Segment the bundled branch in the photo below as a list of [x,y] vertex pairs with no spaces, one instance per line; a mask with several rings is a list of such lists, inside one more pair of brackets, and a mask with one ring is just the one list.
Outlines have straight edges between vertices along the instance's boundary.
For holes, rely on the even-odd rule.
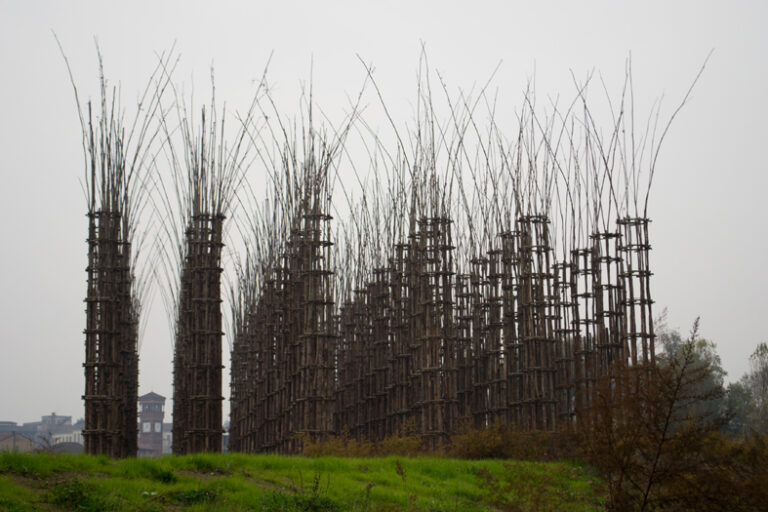
[[83,136],[83,147],[86,164],[84,182],[88,213],[88,251],[85,344],[85,426],[83,432],[86,453],[119,457],[135,456],[137,452],[137,415],[139,322],[142,302],[148,290],[147,265],[137,265],[145,237],[136,238],[136,226],[147,200],[146,168],[159,132],[154,117],[168,81],[161,78],[161,69],[169,66],[170,56],[162,56],[143,93],[132,124],[126,124],[118,92],[107,84],[99,52],[100,100],[95,106],[90,100],[84,112],[70,70]]
[[[334,433],[334,394],[337,356],[337,319],[335,305],[333,246],[331,239],[331,177],[348,129],[330,135],[314,127],[311,95],[305,124],[299,132],[274,114],[280,125],[275,132],[252,124],[251,134],[268,169],[272,192],[268,210],[245,217],[243,231],[255,235],[240,272],[240,287],[233,301],[238,305],[233,315],[234,328],[230,446],[235,450],[297,452],[301,446],[301,438],[317,442]],[[280,147],[277,156],[271,148]]]
[[[166,138],[165,151],[172,170],[172,179],[157,179],[159,194],[155,201],[158,214],[167,219],[163,224],[165,240],[158,244],[163,264],[159,277],[165,280],[166,306],[175,319],[173,378],[174,389],[173,410],[173,453],[178,454],[221,451],[222,425],[222,340],[223,334],[221,304],[222,251],[224,246],[225,221],[245,169],[251,144],[246,135],[245,127],[251,113],[241,120],[232,143],[228,142],[226,127],[226,109],[219,118],[214,95],[210,107],[201,109],[198,124],[193,121],[177,95],[175,105],[179,123],[173,128],[169,127],[169,113],[162,112],[162,124]],[[177,153],[176,135],[180,136],[182,151]],[[175,247],[176,251],[168,252],[168,247]]]

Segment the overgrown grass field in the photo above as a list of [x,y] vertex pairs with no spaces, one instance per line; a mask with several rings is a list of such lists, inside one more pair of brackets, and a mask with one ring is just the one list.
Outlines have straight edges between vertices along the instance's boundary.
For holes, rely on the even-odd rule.
[[0,454],[0,510],[19,511],[54,510],[99,511],[103,510],[148,511],[181,510],[380,511],[601,510],[604,497],[600,480],[587,467],[571,462],[523,462],[492,460],[469,461],[443,458],[413,457],[358,458],[228,454],[117,460],[85,455],[20,454],[7,452]]

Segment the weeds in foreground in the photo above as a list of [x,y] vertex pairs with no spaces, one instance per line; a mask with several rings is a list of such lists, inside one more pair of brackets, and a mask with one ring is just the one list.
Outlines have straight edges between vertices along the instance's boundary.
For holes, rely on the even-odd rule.
[[533,512],[559,510],[581,510],[583,505],[601,508],[601,502],[595,498],[592,503],[584,503],[553,473],[542,468],[533,468],[521,462],[514,461],[504,463],[501,475],[495,475],[486,468],[482,468],[477,475],[482,487],[485,491],[486,501],[496,509],[506,512]]
[[396,469],[395,470],[397,475],[401,478],[405,492],[407,496],[407,506],[406,510],[410,510],[414,509],[416,501],[416,495],[408,492],[408,487],[406,470],[401,463],[400,460],[396,460],[395,465]]
[[105,500],[90,486],[85,484],[79,480],[75,479],[58,484],[52,487],[45,498],[45,502],[71,510],[75,510],[87,512],[100,512],[107,508]]
[[433,451],[428,451],[423,448],[421,439],[408,428],[397,434],[377,441],[360,440],[350,437],[346,431],[337,436],[331,436],[321,441],[314,441],[307,437],[297,436],[303,445],[303,454],[312,457],[331,456],[354,457],[382,457],[394,455],[402,456],[439,455]]

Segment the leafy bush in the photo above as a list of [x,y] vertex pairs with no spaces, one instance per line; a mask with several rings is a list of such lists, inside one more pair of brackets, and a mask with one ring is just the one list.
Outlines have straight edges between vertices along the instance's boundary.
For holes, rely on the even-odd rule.
[[574,438],[569,432],[524,431],[511,425],[497,424],[489,428],[475,428],[465,423],[460,432],[449,438],[446,443],[437,449],[427,450],[418,436],[413,434],[402,434],[385,438],[379,441],[357,440],[345,433],[339,436],[332,436],[320,442],[313,442],[303,437],[303,454],[312,457],[332,456],[353,457],[416,456],[444,456],[463,459],[512,459],[534,461],[553,461],[573,458],[578,454]]
[[303,442],[303,454],[312,457],[331,456],[354,457],[383,457],[392,455],[407,456],[414,456],[426,454],[420,438],[411,434],[404,434],[388,437],[380,441],[358,440],[350,437],[346,432],[338,436],[331,436],[323,441],[315,442],[305,437],[299,437]]
[[496,458],[535,461],[553,461],[567,459],[573,459],[577,453],[575,441],[572,435],[567,432],[524,431],[512,425],[505,425],[498,423],[490,428],[478,429],[466,423],[460,433],[451,437],[451,445],[447,452],[449,456],[464,459],[481,459]]

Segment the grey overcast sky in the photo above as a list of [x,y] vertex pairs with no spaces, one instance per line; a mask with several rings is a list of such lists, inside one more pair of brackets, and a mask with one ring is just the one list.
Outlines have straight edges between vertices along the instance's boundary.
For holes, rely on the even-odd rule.
[[[82,371],[86,250],[85,201],[78,181],[83,169],[80,134],[71,87],[51,30],[56,31],[69,58],[82,97],[96,96],[97,68],[93,37],[99,38],[109,80],[122,83],[124,106],[130,107],[156,61],[155,55],[175,43],[181,58],[175,78],[206,92],[211,65],[215,66],[217,95],[234,109],[246,107],[271,53],[270,80],[278,98],[291,107],[297,103],[299,83],[307,80],[312,66],[315,97],[326,112],[341,112],[363,83],[364,72],[356,54],[376,66],[376,79],[395,118],[411,119],[421,41],[425,44],[431,67],[439,71],[450,87],[467,89],[486,80],[501,60],[493,85],[514,104],[530,78],[535,76],[538,93],[571,97],[574,90],[571,75],[599,71],[614,90],[620,89],[626,59],[631,52],[636,95],[642,108],[664,93],[667,114],[682,97],[709,51],[715,51],[690,101],[675,122],[662,149],[651,199],[653,292],[658,308],[669,307],[669,325],[685,331],[700,314],[702,335],[715,341],[730,379],[737,379],[748,367],[748,357],[757,343],[768,340],[764,322],[768,304],[766,191],[768,179],[764,149],[768,139],[768,3],[764,1],[473,1],[426,1],[224,2],[135,0],[131,2],[0,0],[0,369],[0,420],[31,421],[51,412],[81,417],[84,380]],[[171,397],[171,339],[160,298],[152,304],[140,353],[140,394],[151,390]]]

